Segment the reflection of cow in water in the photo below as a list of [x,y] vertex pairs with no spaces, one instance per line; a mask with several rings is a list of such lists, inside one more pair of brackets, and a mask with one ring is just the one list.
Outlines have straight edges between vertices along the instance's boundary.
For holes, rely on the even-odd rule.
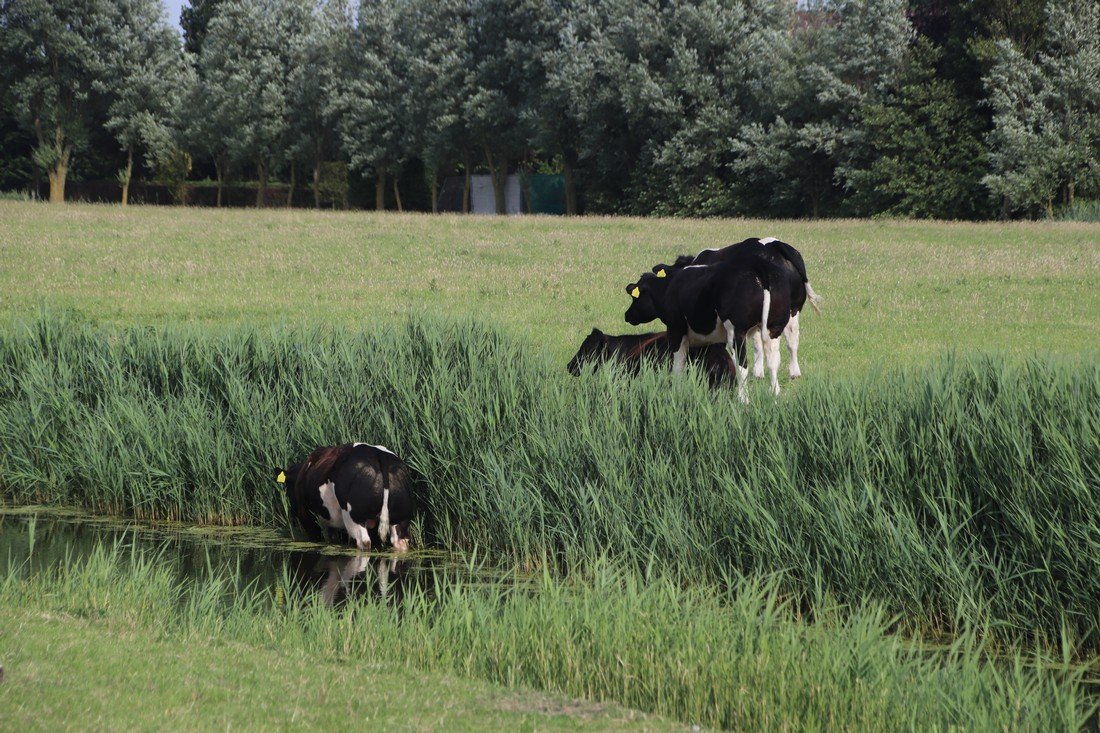
[[291,512],[312,539],[321,539],[322,527],[343,529],[360,550],[370,550],[374,541],[380,545],[389,544],[398,552],[407,551],[409,544],[409,522],[415,510],[412,494],[412,479],[409,467],[387,447],[353,443],[319,448],[313,451],[304,462],[278,472],[277,480],[285,485]]
[[403,592],[403,585],[409,570],[409,562],[395,557],[370,557],[365,555],[345,556],[315,556],[311,554],[303,557],[294,574],[300,589],[304,594],[316,593],[327,606],[340,607],[350,599],[359,596],[372,596],[382,600],[399,601]]

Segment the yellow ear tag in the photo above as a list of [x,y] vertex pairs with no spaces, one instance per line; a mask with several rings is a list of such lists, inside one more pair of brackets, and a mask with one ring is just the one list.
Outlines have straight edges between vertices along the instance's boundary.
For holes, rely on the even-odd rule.
[[663,278],[667,277],[666,269],[662,268],[655,274],[659,278]]
[[281,471],[275,480],[279,483],[285,483],[286,481],[286,473]]
[[630,293],[632,297],[636,299],[640,297],[640,288],[636,286]]

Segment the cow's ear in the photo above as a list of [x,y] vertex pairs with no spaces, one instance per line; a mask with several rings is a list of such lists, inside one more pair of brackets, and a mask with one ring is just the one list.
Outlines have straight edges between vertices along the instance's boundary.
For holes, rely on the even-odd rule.
[[658,278],[667,278],[667,267],[662,265],[655,269],[655,273]]
[[639,288],[637,283],[631,283],[626,286],[625,291],[634,298],[638,298],[640,294]]

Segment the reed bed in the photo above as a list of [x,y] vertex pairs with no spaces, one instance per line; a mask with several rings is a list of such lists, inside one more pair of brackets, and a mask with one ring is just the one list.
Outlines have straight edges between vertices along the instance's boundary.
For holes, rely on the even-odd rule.
[[580,579],[543,577],[521,587],[508,583],[438,586],[432,595],[414,591],[395,603],[360,595],[338,610],[296,590],[293,582],[261,591],[241,583],[232,571],[210,569],[204,577],[181,579],[161,556],[117,543],[100,545],[87,558],[65,560],[35,574],[10,564],[0,582],[0,607],[90,619],[113,630],[151,629],[164,639],[218,639],[244,653],[249,645],[394,671],[408,665],[515,686],[533,687],[592,700],[615,701],[691,723],[736,730],[806,729],[881,730],[925,729],[1008,730],[1078,730],[1096,709],[1078,671],[1066,671],[1058,661],[1017,654],[993,661],[973,635],[963,635],[948,648],[934,651],[886,633],[890,620],[882,610],[822,608],[816,625],[792,622],[772,583],[733,581],[725,585],[684,587],[684,579],[673,576],[642,577],[628,567],[596,562]]
[[749,406],[707,389],[701,380],[648,372],[633,380],[609,369],[575,379],[532,346],[473,323],[412,319],[403,327],[366,335],[339,330],[239,329],[217,333],[185,328],[102,328],[73,316],[46,314],[26,327],[0,334],[0,492],[8,501],[80,505],[95,511],[213,523],[283,524],[285,513],[273,472],[322,444],[359,440],[388,444],[419,472],[423,540],[446,548],[487,553],[501,563],[561,570],[609,557],[639,570],[659,569],[714,583],[731,576],[777,575],[785,592],[814,607],[829,596],[850,604],[872,599],[924,631],[950,630],[969,622],[1006,635],[1095,647],[1100,621],[1100,366],[1097,362],[946,356],[925,367],[822,380],[806,379],[775,401],[758,388]]

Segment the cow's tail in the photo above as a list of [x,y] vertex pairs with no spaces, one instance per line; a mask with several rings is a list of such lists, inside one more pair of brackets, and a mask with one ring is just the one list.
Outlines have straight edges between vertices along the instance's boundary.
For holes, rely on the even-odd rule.
[[821,306],[822,300],[821,296],[816,293],[811,286],[807,279],[804,284],[808,300],[816,313],[821,314]]
[[770,333],[767,325],[771,302],[771,297],[770,288],[765,287],[763,291],[763,303],[761,329],[761,336],[765,343],[770,337]]
[[380,541],[383,545],[389,540],[390,528],[390,516],[388,504],[388,500],[390,492],[389,485],[389,460],[381,460],[379,463],[383,486],[383,500],[379,518],[378,529]]

